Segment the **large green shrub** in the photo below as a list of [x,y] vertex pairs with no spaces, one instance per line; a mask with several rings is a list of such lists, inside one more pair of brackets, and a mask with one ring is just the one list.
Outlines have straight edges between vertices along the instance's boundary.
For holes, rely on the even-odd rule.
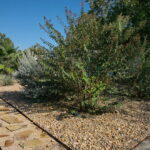
[[[118,34],[114,28],[114,35],[112,38],[109,34],[107,38],[111,37],[114,44],[117,43],[119,50],[114,55],[118,56],[120,50],[122,52],[120,58],[113,56],[108,56],[112,60],[112,64],[110,61],[106,61],[108,65],[114,68],[115,74],[115,78],[118,83],[125,89],[124,87],[129,90],[126,91],[127,95],[145,97],[149,96],[149,88],[150,82],[149,77],[150,79],[149,70],[150,70],[149,65],[149,54],[150,44],[149,46],[150,38],[150,29],[149,31],[150,20],[148,19],[150,15],[150,4],[149,0],[142,1],[136,0],[116,0],[112,1],[108,0],[85,0],[90,4],[90,8],[89,13],[96,15],[98,20],[102,20],[105,23],[110,24],[114,24],[119,16],[123,17],[126,24],[121,35],[122,36],[117,36]],[[117,25],[123,25],[121,22]],[[114,60],[118,60],[117,64]],[[113,47],[114,51],[117,48]],[[112,44],[108,43],[108,48],[110,44]],[[115,84],[113,82],[113,87]],[[126,22],[127,17],[128,21]],[[115,69],[114,65],[116,66]],[[116,42],[113,41],[116,40]],[[108,54],[108,52],[105,53]]]
[[43,40],[52,50],[48,51],[42,47],[33,47],[23,53],[22,57],[19,60],[18,76],[22,85],[24,85],[26,94],[30,97],[35,97],[33,98],[41,97],[48,98],[53,96],[72,101],[81,110],[92,110],[96,108],[99,97],[105,90],[106,94],[107,89],[114,88],[118,90],[123,89],[127,95],[138,96],[149,96],[149,48],[147,39],[140,35],[139,28],[132,25],[129,17],[118,14],[116,18],[112,21],[106,20],[92,13],[88,14],[83,12],[77,19],[70,11],[66,10],[66,15],[69,26],[65,26],[65,31],[66,35],[64,36],[54,28],[51,22],[46,18],[44,18],[45,24],[41,26],[57,44],[57,47],[48,42]]
[[[95,77],[88,76],[88,72],[86,71],[85,66],[83,63],[78,60],[74,61],[71,59],[66,57],[66,60],[63,62],[57,60],[56,57],[48,57],[46,60],[46,56],[42,59],[38,59],[34,53],[29,50],[23,52],[22,56],[19,60],[19,66],[17,74],[17,76],[23,86],[24,84],[26,96],[34,98],[44,97],[48,97],[53,96],[62,97],[68,100],[72,100],[77,107],[78,105],[80,109],[84,110],[88,107],[92,109],[95,107],[101,93],[105,88],[105,84],[98,80],[97,81]],[[65,65],[69,62],[68,66]]]

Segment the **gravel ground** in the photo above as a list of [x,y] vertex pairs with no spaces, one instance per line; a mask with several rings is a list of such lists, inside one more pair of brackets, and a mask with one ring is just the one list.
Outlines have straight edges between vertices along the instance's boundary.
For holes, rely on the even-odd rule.
[[27,113],[30,118],[37,122],[46,129],[50,131],[51,133],[73,149],[74,150],[129,150],[137,144],[146,137],[150,135],[150,101],[134,101],[136,100],[125,101],[123,106],[115,113],[107,113],[100,115],[86,115],[85,113],[86,118],[74,117],[69,115],[63,118],[59,117],[67,112],[64,110],[57,109],[49,104],[39,104],[35,103],[31,105],[25,100],[23,98],[20,92],[22,88],[17,84],[13,86],[0,87],[0,94],[9,99],[11,103],[15,104],[18,108]]

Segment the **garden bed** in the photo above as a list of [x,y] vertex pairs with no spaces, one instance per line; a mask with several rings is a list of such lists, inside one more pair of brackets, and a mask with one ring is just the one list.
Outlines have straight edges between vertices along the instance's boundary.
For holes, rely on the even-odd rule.
[[64,107],[57,107],[57,105],[53,105],[50,103],[31,103],[31,100],[25,100],[22,94],[22,87],[18,84],[14,84],[16,85],[0,87],[0,95],[8,99],[11,103],[15,105],[32,119],[46,129],[52,134],[58,138],[70,147],[75,150],[125,150],[130,149],[140,142],[142,140],[149,135],[150,131],[150,101],[134,100],[125,100],[123,105],[114,113],[107,113],[99,115],[80,114],[76,115],[72,115],[67,113],[67,109]]

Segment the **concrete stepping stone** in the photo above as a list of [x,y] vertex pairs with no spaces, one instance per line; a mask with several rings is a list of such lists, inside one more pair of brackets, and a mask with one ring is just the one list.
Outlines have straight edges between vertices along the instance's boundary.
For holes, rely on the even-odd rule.
[[25,130],[27,131],[23,131],[19,133],[15,136],[17,138],[15,139],[21,140],[25,140],[30,137],[30,135],[34,132],[31,130]]
[[2,116],[1,119],[6,122],[10,124],[20,123],[24,121],[19,120],[18,118],[14,116],[9,115],[7,116]]
[[4,106],[0,106],[0,111],[9,111],[10,109],[9,108]]
[[19,125],[10,125],[6,126],[7,129],[12,132],[23,128],[27,127],[27,125],[21,125],[17,124]]
[[62,146],[57,143],[56,145],[55,143],[51,149],[52,150],[65,150]]
[[4,127],[0,127],[0,135],[9,135],[9,131]]
[[5,112],[1,111],[0,112],[0,116],[8,114],[8,112],[4,111]]
[[42,138],[49,138],[49,136],[45,133],[41,133],[40,136]]
[[0,134],[0,138],[6,137],[10,135],[4,134]]
[[14,143],[15,142],[11,139],[7,140],[5,142],[5,147],[8,147],[13,145]]
[[39,146],[41,146],[42,143],[43,142],[38,139],[33,139],[28,141],[27,141],[19,145],[21,146],[21,147],[25,149],[29,148],[33,148]]

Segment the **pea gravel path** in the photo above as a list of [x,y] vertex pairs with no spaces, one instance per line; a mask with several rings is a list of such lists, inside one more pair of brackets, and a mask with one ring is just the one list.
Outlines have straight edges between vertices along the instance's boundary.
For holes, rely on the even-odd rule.
[[21,87],[17,84],[13,86],[0,87],[1,94],[25,113],[36,122],[37,122],[43,127],[51,132],[55,136],[66,144],[74,150],[129,150],[131,149],[146,137],[150,135],[150,101],[126,101],[122,108],[119,109],[117,113],[108,113],[100,115],[86,115],[87,117],[85,118],[69,116],[60,119],[59,117],[63,114],[66,114],[66,111],[63,109],[59,110],[52,106],[48,104],[39,104],[35,103],[31,105],[22,99],[24,98],[20,95]]

